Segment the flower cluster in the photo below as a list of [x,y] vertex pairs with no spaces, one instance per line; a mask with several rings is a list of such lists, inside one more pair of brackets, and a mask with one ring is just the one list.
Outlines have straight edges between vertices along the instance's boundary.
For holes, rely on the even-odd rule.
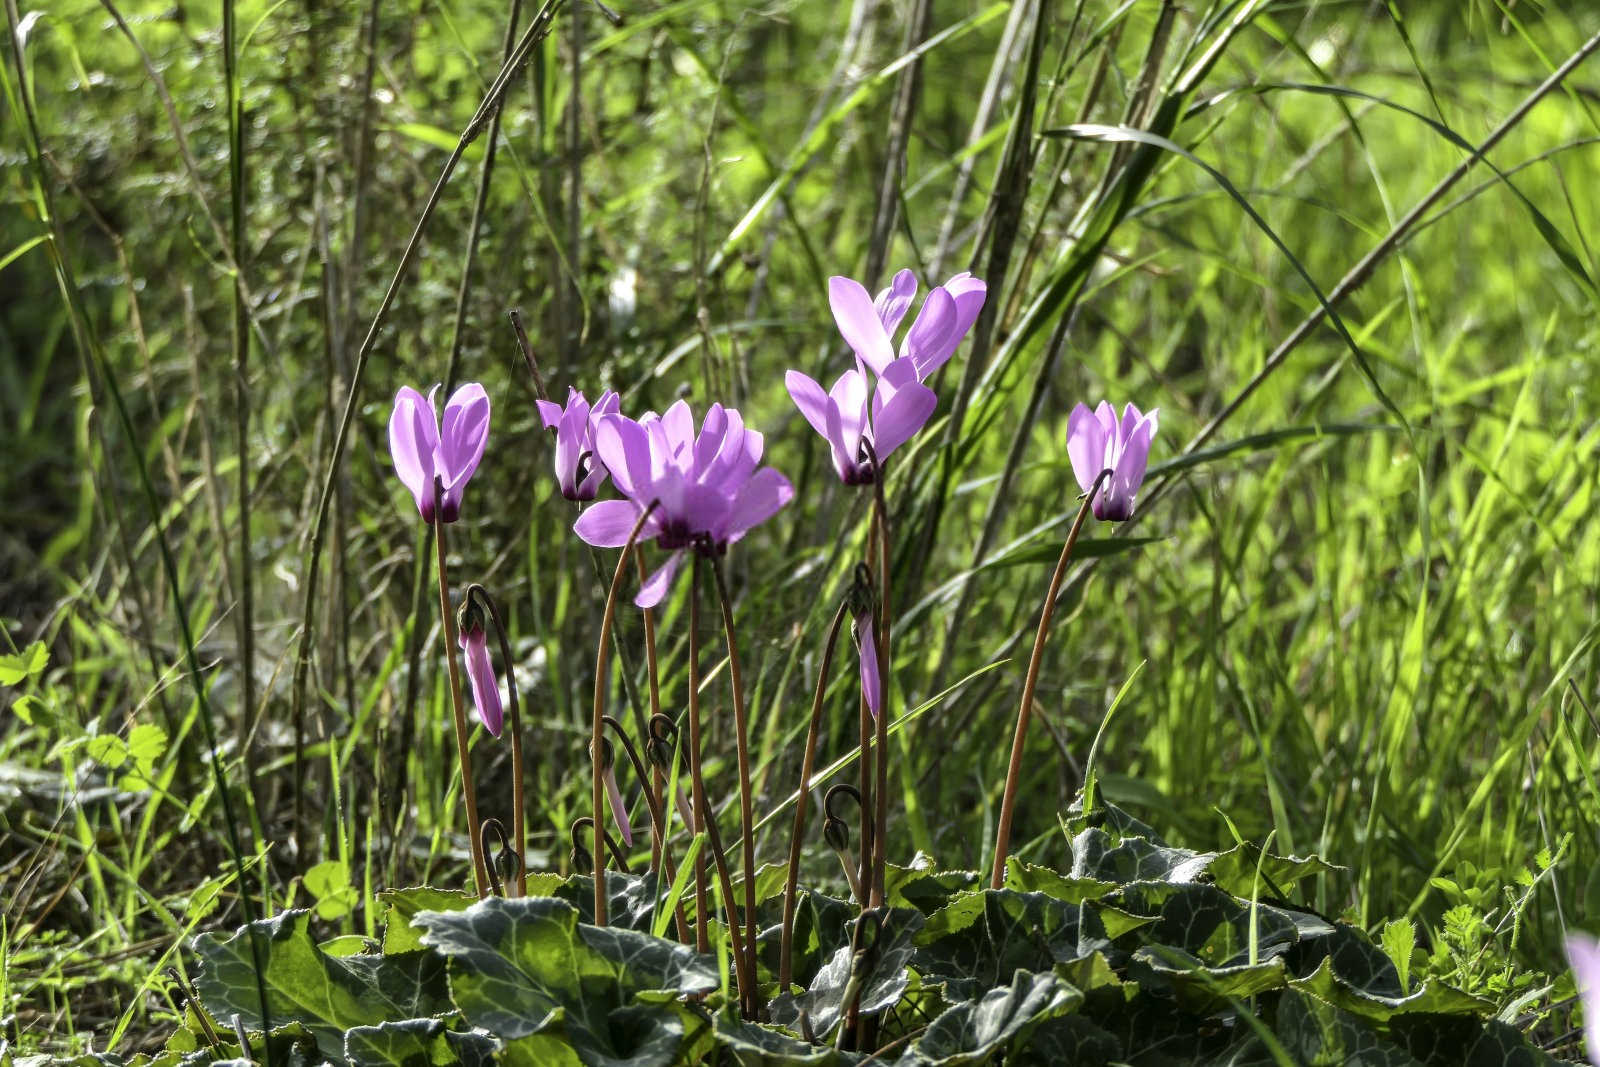
[[964,273],[931,290],[896,354],[891,339],[915,297],[917,283],[911,271],[902,269],[874,301],[857,281],[839,276],[829,279],[829,301],[838,330],[855,354],[855,366],[845,371],[828,392],[800,370],[787,371],[786,386],[801,414],[829,444],[836,473],[847,486],[876,482],[882,462],[926,424],[937,404],[936,394],[923,382],[945,363],[972,327],[986,298],[986,284]]

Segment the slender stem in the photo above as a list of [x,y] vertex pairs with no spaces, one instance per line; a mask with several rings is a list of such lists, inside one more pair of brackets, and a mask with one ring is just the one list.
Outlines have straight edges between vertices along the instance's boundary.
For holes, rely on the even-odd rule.
[[607,673],[607,656],[618,597],[640,532],[655,509],[653,503],[642,511],[622,549],[607,596],[597,651],[593,702],[591,755],[592,771],[594,882],[594,925],[604,927],[607,923],[607,907],[604,875],[605,865],[604,825],[603,742]]
[[462,789],[469,829],[468,835],[477,894],[481,898],[487,894],[488,876],[479,835],[479,821],[476,794],[471,765],[467,721],[462,701],[456,651],[457,638],[449,596],[445,524],[442,519],[442,503],[444,495],[441,480],[435,478],[435,513],[434,520],[441,621],[447,664],[448,679],[462,779]]
[[788,991],[792,974],[792,946],[798,872],[807,818],[810,781],[813,769],[826,687],[837,641],[848,607],[848,599],[841,601],[829,629],[819,670],[805,744],[792,833],[784,894],[778,985],[779,996]]
[[890,679],[892,671],[891,622],[892,617],[890,539],[889,523],[884,491],[884,472],[882,464],[874,459],[876,474],[874,482],[874,508],[877,524],[881,590],[880,588],[877,618],[877,654],[879,662],[879,706],[876,718],[876,783],[872,877],[869,897],[872,908],[884,904],[886,874],[887,808],[888,804],[887,749]]
[[[756,910],[754,837],[755,833],[748,744],[748,716],[745,704],[740,661],[731,601],[720,561],[713,556],[711,566],[718,592],[723,625],[728,651],[733,705],[735,716],[737,761],[739,774],[746,930],[746,947],[751,956],[748,967],[749,973],[755,974],[755,950],[758,931]],[[752,1007],[760,1014],[759,992],[752,983],[751,994]]]
[[1021,698],[999,820],[991,878],[991,888],[1000,889],[1004,883],[1010,833],[1026,735],[1031,716],[1033,700],[1057,595],[1081,529],[1102,483],[1111,472],[1107,470],[1101,472],[1084,498],[1067,538],[1051,579],[1043,605]]
[[256,712],[254,666],[254,609],[251,547],[249,418],[250,414],[248,379],[250,340],[249,308],[246,302],[242,277],[245,254],[245,202],[243,112],[241,98],[234,0],[224,0],[222,7],[222,28],[229,139],[230,247],[233,260],[239,267],[232,290],[236,443],[238,455],[238,488],[240,573],[238,634],[240,639],[241,685],[241,752],[253,767],[249,754]]
[[[652,723],[661,712],[655,620],[653,608],[646,608],[643,614],[644,624],[647,676]],[[652,765],[652,775],[648,777],[641,773],[641,783],[652,800],[655,812],[663,812],[665,777],[661,767]],[[666,858],[665,821],[657,818],[655,835],[652,842],[651,867],[670,866],[670,860]],[[645,563],[641,554],[635,554],[637,574],[642,584],[647,576]]]
[[474,585],[469,591],[469,596],[475,592],[486,607],[496,631],[507,680],[511,734],[511,755],[513,786],[513,825],[511,839],[518,856],[520,865],[516,881],[519,896],[527,896],[525,811],[524,792],[524,770],[519,697],[509,635],[502,616],[495,601],[481,585]]
[[[753,1015],[754,977],[748,970],[749,962],[745,954],[726,858],[714,816],[706,798],[702,772],[700,734],[699,614],[700,554],[694,553],[692,565],[689,622],[689,680],[690,769],[694,807],[698,824],[704,827],[717,871],[738,982],[741,1011],[747,1018]],[[709,911],[705,898],[701,865],[697,863],[697,946],[702,953],[709,950]]]
[[[874,821],[870,816],[874,793],[874,764],[872,758],[873,722],[867,695],[863,687],[858,699],[859,754],[858,761],[858,784],[862,816],[860,822],[860,854],[857,875],[852,884],[856,888],[858,901],[863,909],[868,906],[868,892],[871,886],[872,850],[875,828]],[[877,526],[869,523],[867,554],[869,561],[876,553]],[[880,660],[880,673],[883,666]]]

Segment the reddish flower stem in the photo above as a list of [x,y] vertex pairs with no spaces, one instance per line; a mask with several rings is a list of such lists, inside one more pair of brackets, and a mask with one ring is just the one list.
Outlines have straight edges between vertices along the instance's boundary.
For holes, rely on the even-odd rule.
[[607,656],[617,601],[630,558],[634,552],[638,535],[655,508],[654,502],[639,515],[620,555],[609,590],[603,617],[596,658],[591,740],[594,878],[594,925],[604,927],[607,923],[607,901],[604,875],[606,851],[604,836],[604,819],[603,738],[606,684],[608,679]]
[[[725,854],[714,816],[707,801],[702,774],[700,736],[699,614],[700,556],[696,552],[692,564],[689,622],[689,680],[690,767],[694,806],[698,821],[703,826],[717,871],[736,972],[742,1016],[754,1019],[755,977],[745,952]],[[697,943],[701,951],[709,951],[709,913],[701,876],[697,881]],[[703,865],[697,865],[697,877],[703,870]]]
[[778,987],[779,995],[788,991],[792,975],[792,946],[798,872],[807,819],[810,782],[813,771],[826,687],[837,640],[848,609],[848,599],[841,602],[832,621],[825,644],[816,684],[804,751],[793,826],[784,894]]
[[1031,717],[1033,700],[1057,596],[1079,534],[1102,483],[1111,472],[1107,470],[1101,472],[1085,496],[1064,545],[1051,579],[1043,605],[1021,697],[998,825],[991,877],[991,888],[1000,889],[1004,883],[1011,828],[1026,736]]
[[[736,753],[739,776],[746,930],[745,947],[750,956],[747,971],[754,976],[756,968],[755,951],[758,932],[755,891],[754,819],[748,744],[748,715],[745,703],[739,652],[730,598],[720,562],[713,557],[710,565],[718,591],[723,625],[729,657],[730,675],[736,732]],[[752,985],[750,995],[755,1014],[759,1015],[761,1007],[759,990]]]
[[470,758],[468,726],[461,696],[459,672],[456,656],[457,637],[449,596],[445,523],[442,519],[442,505],[444,494],[441,480],[436,477],[434,486],[435,494],[434,520],[441,621],[447,664],[447,672],[462,779],[462,792],[469,826],[468,835],[477,895],[481,898],[487,894],[489,879],[480,839],[478,808]]

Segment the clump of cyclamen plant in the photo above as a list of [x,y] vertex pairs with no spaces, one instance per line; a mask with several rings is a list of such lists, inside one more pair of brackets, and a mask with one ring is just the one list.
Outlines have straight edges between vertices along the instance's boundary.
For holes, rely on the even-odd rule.
[[[885,891],[887,799],[887,687],[892,665],[889,525],[882,487],[886,459],[925,425],[938,405],[935,392],[924,383],[948,360],[975,323],[988,294],[986,283],[965,272],[931,289],[897,350],[892,340],[918,291],[914,273],[904,268],[874,300],[858,281],[838,275],[829,279],[829,304],[838,330],[855,355],[855,366],[846,370],[828,391],[798,369],[785,374],[789,393],[808,423],[828,442],[835,471],[846,486],[873,485],[874,511],[868,556],[876,554],[883,586],[875,604],[852,611],[852,632],[858,652],[864,707],[860,724],[860,796],[873,799],[874,833],[862,833],[861,880],[869,885],[870,904],[881,905]],[[868,761],[868,748],[876,744],[876,768]]]

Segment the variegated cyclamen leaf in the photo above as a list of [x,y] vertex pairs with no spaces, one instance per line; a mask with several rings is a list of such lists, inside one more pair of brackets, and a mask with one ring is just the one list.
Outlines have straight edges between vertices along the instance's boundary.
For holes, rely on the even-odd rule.
[[353,1067],[426,1067],[450,1065],[465,1067],[486,1067],[495,1062],[495,1053],[501,1048],[501,1041],[482,1031],[452,1031],[448,1019],[426,1018],[383,1023],[376,1026],[355,1027],[347,1032],[345,1040],[345,1061]]
[[1069,962],[1111,947],[1104,926],[1091,906],[1071,904],[1043,894],[987,889],[958,895],[950,904],[930,917],[916,939],[918,948],[911,964],[927,983],[945,982],[949,1001],[967,999],[1009,982],[1016,970],[1049,971],[1054,964]]
[[[881,923],[869,948],[864,951],[858,1005],[861,1014],[869,1015],[885,1011],[896,1004],[909,986],[907,967],[916,951],[913,939],[924,923],[923,915],[913,909],[884,909],[867,914],[879,917]],[[774,1004],[774,1020],[788,1025],[798,1025],[798,1012],[805,1011],[814,1032],[821,1038],[831,1033],[844,1016],[857,954],[850,943],[839,947],[811,982],[807,992],[782,1005]],[[852,922],[846,936],[855,930]]]
[[540,1034],[566,1040],[584,1065],[667,1065],[674,1062],[698,1025],[681,1005],[657,997],[646,1003],[638,995],[651,990],[668,990],[672,996],[709,991],[720,985],[715,961],[676,943],[630,930],[580,925],[576,908],[556,898],[490,898],[460,912],[423,912],[413,921],[425,930],[423,941],[449,959],[451,994],[467,1021],[510,1042]]
[[1035,974],[1021,969],[1013,974],[1009,986],[992,989],[979,998],[955,1005],[937,1017],[899,1060],[901,1067],[966,1067],[993,1062],[995,1056],[1013,1048],[1026,1049],[1032,1032],[1046,1022],[1073,1012],[1084,1000],[1082,993],[1050,972]]
[[[332,957],[322,952],[309,933],[310,912],[295,909],[244,926],[232,936],[206,935],[196,939],[195,946],[203,965],[195,984],[203,1004],[215,1018],[226,1019],[236,1012],[248,1028],[260,1030],[264,1024],[259,991],[265,990],[267,1014],[274,1025],[297,1021],[308,1027],[325,1056],[342,1059],[346,1029],[451,1012],[443,959],[430,952]],[[262,968],[258,987],[255,961],[259,955]]]

